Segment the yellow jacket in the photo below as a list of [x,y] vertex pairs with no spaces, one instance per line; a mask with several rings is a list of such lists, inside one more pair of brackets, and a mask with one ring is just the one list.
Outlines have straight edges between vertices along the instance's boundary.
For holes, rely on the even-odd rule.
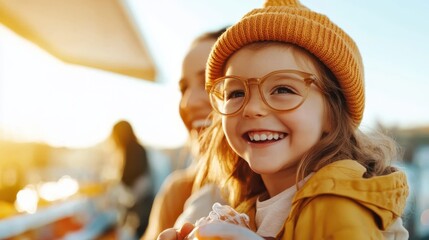
[[[314,239],[345,239],[349,240],[374,239],[383,239],[381,231],[385,229],[395,221],[403,212],[408,194],[408,188],[405,173],[398,171],[388,175],[369,178],[362,177],[366,169],[356,161],[350,160],[341,160],[328,165],[316,172],[298,191],[294,197],[290,214],[285,223],[283,231],[278,234],[277,239],[288,240],[297,239],[301,240]],[[248,213],[253,221],[255,212],[254,204]]]

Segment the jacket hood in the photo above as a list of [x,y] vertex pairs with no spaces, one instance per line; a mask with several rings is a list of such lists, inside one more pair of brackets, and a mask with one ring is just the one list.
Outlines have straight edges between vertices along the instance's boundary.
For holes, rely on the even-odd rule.
[[[327,194],[341,196],[353,199],[372,211],[379,217],[381,225],[380,228],[384,230],[399,216],[401,216],[405,207],[406,201],[408,194],[408,188],[406,176],[403,172],[399,171],[383,176],[377,176],[369,178],[363,178],[363,174],[367,171],[364,167],[356,161],[350,160],[341,160],[328,165],[324,167],[315,173],[310,178],[297,193],[294,198],[293,203],[307,198],[313,198],[319,195],[323,195]],[[333,171],[337,174],[332,175]]]

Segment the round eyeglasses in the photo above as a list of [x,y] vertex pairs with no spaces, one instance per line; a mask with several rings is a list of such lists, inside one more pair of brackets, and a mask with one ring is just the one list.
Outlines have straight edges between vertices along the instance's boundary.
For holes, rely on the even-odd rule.
[[257,85],[262,99],[267,106],[276,111],[288,111],[298,108],[305,100],[308,94],[310,85],[316,82],[317,78],[314,74],[304,72],[296,70],[278,70],[270,73],[260,78],[245,78],[231,75],[222,77],[215,80],[212,84],[208,84],[209,94],[211,104],[216,112],[226,116],[234,115],[241,111],[250,99],[250,85]]

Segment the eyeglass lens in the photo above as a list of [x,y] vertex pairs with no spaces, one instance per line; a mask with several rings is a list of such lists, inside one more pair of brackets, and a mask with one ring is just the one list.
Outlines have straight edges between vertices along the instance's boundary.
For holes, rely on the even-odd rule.
[[[265,103],[270,107],[276,110],[287,110],[292,109],[301,104],[307,94],[308,89],[308,85],[300,75],[289,72],[282,72],[273,74],[259,80],[259,92],[262,96]],[[249,79],[244,79],[236,77],[224,77],[217,82],[212,89],[210,96],[213,106],[217,111],[223,114],[233,114],[240,110],[247,101],[250,96],[250,92],[257,95],[256,88],[252,88]]]

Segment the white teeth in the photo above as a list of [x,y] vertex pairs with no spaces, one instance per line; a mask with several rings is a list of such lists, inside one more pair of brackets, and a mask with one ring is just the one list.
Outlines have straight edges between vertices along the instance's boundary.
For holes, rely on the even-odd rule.
[[279,136],[278,132],[277,134],[276,132],[273,137],[275,140],[278,140]]
[[286,134],[284,133],[268,133],[270,132],[261,133],[261,134],[253,132],[254,133],[249,133],[248,135],[251,141],[259,141],[274,140],[272,139],[277,140],[285,138]]
[[211,123],[211,121],[209,120],[203,119],[199,119],[201,120],[196,120],[192,122],[192,128],[196,129],[199,128],[204,127],[208,127]]

